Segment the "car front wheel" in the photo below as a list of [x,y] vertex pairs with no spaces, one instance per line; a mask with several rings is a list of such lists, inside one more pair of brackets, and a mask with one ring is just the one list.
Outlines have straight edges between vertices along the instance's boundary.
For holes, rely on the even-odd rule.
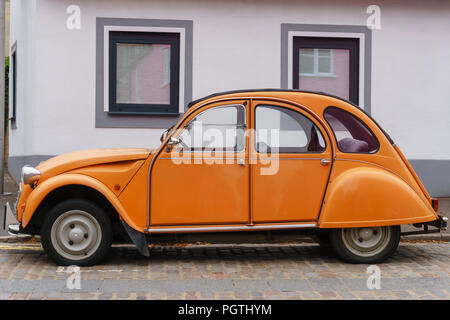
[[56,205],[45,218],[41,230],[41,242],[46,254],[59,265],[70,265],[87,266],[99,263],[107,254],[111,246],[112,237],[111,224],[109,219],[101,209],[95,204],[91,202],[83,200],[69,200]]
[[330,234],[331,245],[338,256],[346,262],[355,263],[379,263],[384,261],[392,255],[396,250],[398,246],[400,238],[400,226],[386,226],[384,227],[348,228],[336,229],[332,230]]

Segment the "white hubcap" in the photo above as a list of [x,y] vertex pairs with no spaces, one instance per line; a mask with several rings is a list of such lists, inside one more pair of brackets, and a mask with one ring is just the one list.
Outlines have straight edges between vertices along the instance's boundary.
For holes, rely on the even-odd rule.
[[56,220],[51,229],[51,241],[56,251],[62,256],[68,259],[75,260],[79,260],[87,258],[93,254],[97,250],[100,245],[102,235],[100,226],[97,220],[87,212],[80,210],[73,210],[62,213]]
[[355,254],[359,256],[373,256],[379,253],[385,249],[389,242],[391,235],[391,231],[390,227],[368,227],[366,228],[347,228],[342,230],[342,238],[343,242],[348,250]]

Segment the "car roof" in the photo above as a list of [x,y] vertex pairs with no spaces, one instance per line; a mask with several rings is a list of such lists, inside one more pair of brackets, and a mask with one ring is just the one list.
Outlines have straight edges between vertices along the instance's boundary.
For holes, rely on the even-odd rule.
[[302,105],[321,116],[325,109],[331,106],[338,107],[357,115],[361,113],[368,117],[383,133],[392,144],[394,144],[392,139],[374,119],[361,108],[352,102],[337,96],[322,92],[314,91],[309,91],[294,89],[281,89],[268,88],[264,89],[257,89],[235,90],[215,93],[193,101],[188,104],[188,108],[191,108],[197,105],[215,101],[215,100],[231,98],[252,98],[256,99],[261,98],[270,98],[281,99],[294,102]]
[[242,96],[248,96],[257,98],[261,94],[268,93],[274,97],[279,97],[284,94],[298,96],[302,94],[312,94],[319,95],[323,97],[327,97],[337,99],[350,104],[356,107],[356,105],[349,101],[339,97],[324,92],[314,91],[310,91],[294,89],[281,89],[267,88],[263,89],[256,89],[234,90],[215,93],[198,99],[193,101],[188,104],[188,109],[199,103],[215,98],[223,96],[234,96],[238,94]]

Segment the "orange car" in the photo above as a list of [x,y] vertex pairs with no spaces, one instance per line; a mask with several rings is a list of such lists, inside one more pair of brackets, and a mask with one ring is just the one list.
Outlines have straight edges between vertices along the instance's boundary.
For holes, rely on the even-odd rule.
[[348,101],[321,93],[268,89],[264,90],[237,91],[214,95],[192,102],[189,109],[177,124],[163,133],[158,149],[108,149],[74,152],[58,156],[41,163],[35,168],[25,166],[22,171],[21,191],[16,206],[17,219],[21,223],[8,229],[13,233],[40,234],[42,244],[47,254],[60,265],[90,265],[100,262],[108,252],[115,232],[113,226],[121,223],[141,253],[148,256],[147,235],[178,233],[287,230],[311,228],[317,231],[318,237],[329,241],[338,255],[346,261],[354,263],[376,263],[386,259],[397,249],[403,224],[411,224],[421,229],[413,233],[438,232],[446,227],[448,219],[437,215],[437,199],[432,199],[400,150],[373,119]]

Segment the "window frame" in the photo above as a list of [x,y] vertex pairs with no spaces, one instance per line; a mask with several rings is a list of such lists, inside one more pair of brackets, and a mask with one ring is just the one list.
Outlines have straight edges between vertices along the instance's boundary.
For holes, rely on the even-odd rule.
[[[120,31],[109,31],[109,55],[108,59],[109,89],[109,114],[135,115],[168,115],[179,116],[179,111],[180,70],[180,33],[160,32]],[[116,99],[117,87],[117,43],[144,44],[167,44],[171,45],[170,54],[170,103],[168,104],[124,103],[117,103]]]
[[[363,154],[370,155],[375,154],[379,151],[381,146],[379,138],[377,136],[361,118],[350,112],[341,108],[334,106],[329,106],[323,110],[323,118],[326,122],[330,129],[333,134],[334,140],[335,140],[336,148],[339,152],[346,154]],[[377,148],[374,150],[370,152],[346,152],[342,151],[339,147],[338,140],[332,126],[331,125],[328,121],[325,116],[326,111],[330,109],[336,109],[345,113],[346,113],[355,118],[364,126],[375,139],[377,143]]]
[[299,79],[300,69],[300,55],[298,54],[300,49],[348,49],[350,58],[349,65],[350,68],[349,73],[349,100],[357,105],[359,104],[359,96],[360,51],[360,39],[351,37],[338,37],[340,38],[332,37],[324,37],[316,36],[312,37],[300,36],[294,36],[292,48],[293,52],[293,62],[292,72],[293,70],[292,85],[292,89],[300,89],[300,83]]
[[[316,123],[312,119],[302,112],[295,109],[284,106],[267,103],[259,103],[254,107],[253,116],[254,130],[255,132],[254,137],[254,141],[253,146],[256,153],[261,154],[296,154],[300,155],[311,154],[321,154],[327,151],[328,146],[326,141],[325,136],[322,131]],[[300,152],[291,152],[265,153],[258,150],[256,134],[257,130],[257,126],[256,115],[258,107],[273,107],[277,108],[286,109],[298,113],[304,117],[313,124],[321,135],[323,141],[325,145],[322,151]]]
[[[334,54],[332,49],[324,49],[315,48],[311,49],[314,50],[312,55],[306,54],[302,54],[305,56],[312,56],[313,60],[313,67],[314,69],[312,73],[303,73],[299,71],[299,76],[308,77],[328,77],[335,78],[336,76],[334,72]],[[320,72],[319,69],[319,59],[321,58],[319,55],[319,50],[330,50],[330,56],[328,57],[330,60],[330,72]],[[301,54],[303,53],[299,52],[299,56],[303,55]],[[299,48],[302,49],[309,49],[307,48]],[[300,68],[300,64],[299,62],[299,66]]]
[[11,97],[10,101],[12,102],[10,106],[11,110],[11,115],[9,119],[13,125],[10,127],[14,129],[16,120],[17,112],[17,50],[15,47],[14,49],[11,53],[11,57],[10,64],[9,69],[10,67],[10,74],[12,79],[13,80],[9,82],[12,84],[11,91]]

